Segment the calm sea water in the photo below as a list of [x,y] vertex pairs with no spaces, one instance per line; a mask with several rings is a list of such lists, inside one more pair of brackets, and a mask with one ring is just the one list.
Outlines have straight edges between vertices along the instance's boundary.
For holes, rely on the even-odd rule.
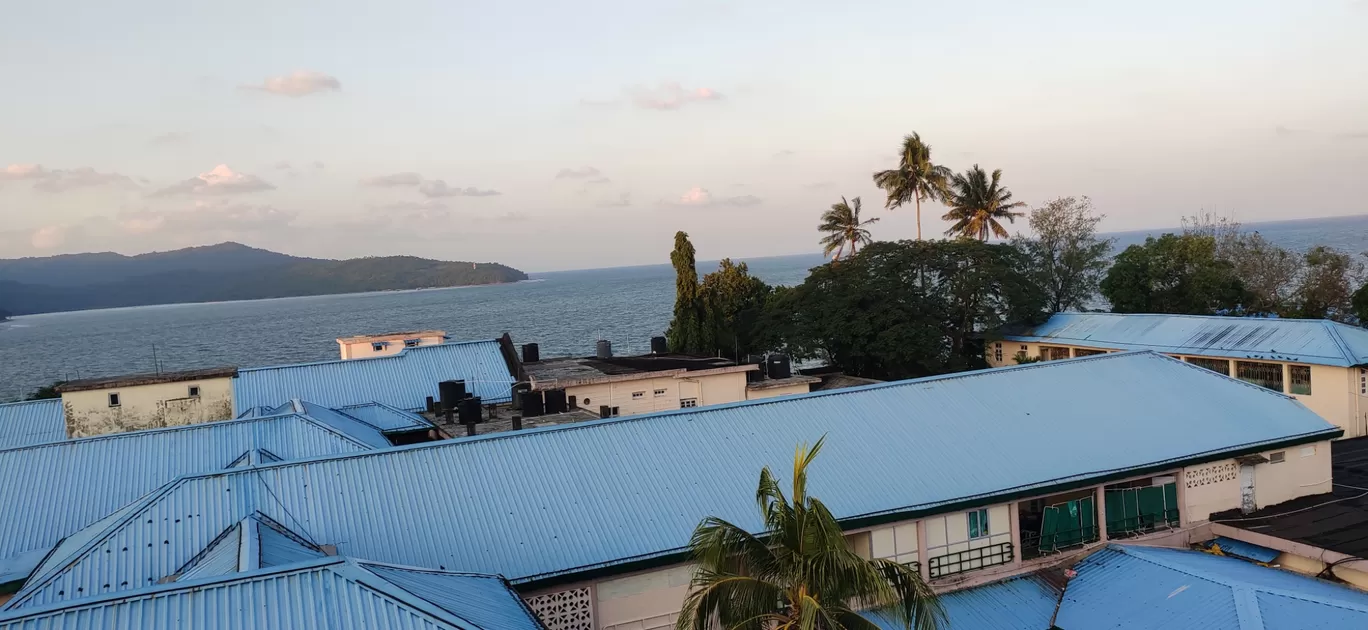
[[[668,265],[532,274],[532,281],[507,285],[404,292],[390,292],[204,304],[170,305],[24,316],[0,325],[0,401],[14,399],[54,380],[106,376],[154,370],[154,354],[166,370],[228,365],[255,366],[337,358],[336,337],[410,329],[440,328],[456,339],[489,339],[509,331],[516,343],[539,342],[544,356],[592,354],[595,339],[610,339],[619,354],[648,352],[650,336],[662,334],[673,310],[673,269]],[[1323,243],[1354,252],[1368,250],[1368,216],[1249,225],[1277,243],[1297,250]],[[823,258],[814,255],[748,259],[752,272],[771,284],[798,285]],[[1150,231],[1116,233],[1118,247],[1142,241]],[[700,263],[700,271],[712,271],[716,263]]]

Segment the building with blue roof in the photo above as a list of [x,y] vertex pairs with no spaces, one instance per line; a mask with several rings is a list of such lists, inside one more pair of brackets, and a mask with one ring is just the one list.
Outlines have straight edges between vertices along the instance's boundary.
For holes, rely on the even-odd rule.
[[987,359],[991,366],[1014,365],[1017,356],[1053,360],[1117,351],[1150,350],[1178,357],[1193,364],[1292,396],[1345,431],[1345,437],[1368,436],[1368,330],[1328,320],[1256,318],[1163,314],[1057,313],[1041,325],[1006,329],[986,347]]
[[425,409],[427,397],[439,398],[438,383],[449,380],[465,380],[468,391],[490,404],[510,402],[514,378],[510,360],[516,361],[498,340],[448,343],[405,348],[397,354],[372,358],[239,369],[233,381],[233,395],[235,415],[256,407],[274,407],[293,399],[304,399],[332,409],[376,402],[405,412]]
[[62,403],[60,399],[41,400],[0,404],[0,449],[19,447],[63,440],[67,438]]
[[58,542],[181,475],[302,458],[363,451],[392,446],[381,430],[337,412],[297,402],[300,412],[220,422],[113,434],[0,450],[0,507],[0,584],[25,578]]
[[1329,441],[1342,432],[1291,398],[1154,353],[1138,352],[967,373],[773,399],[621,418],[194,475],[176,480],[80,533],[79,544],[63,545],[6,606],[13,610],[58,604],[76,593],[110,593],[172,577],[237,523],[256,514],[290,526],[316,547],[387,562],[509,576],[531,599],[589,612],[597,629],[629,628],[646,614],[672,619],[687,587],[686,546],[699,520],[712,515],[758,532],[763,526],[754,506],[754,481],[762,466],[784,471],[795,445],[827,436],[823,454],[813,465],[810,487],[843,523],[853,547],[868,555],[911,563],[933,584],[948,585],[978,576],[1025,571],[1061,552],[1108,540],[1160,536],[1182,540],[1212,512],[1325,491],[1329,484]]
[[500,576],[439,571],[334,557],[321,557],[280,565],[265,565],[248,571],[217,574],[139,588],[113,595],[98,596],[62,605],[0,616],[0,630],[85,630],[93,628],[138,628],[144,630],[276,630],[282,628],[327,628],[331,630],[546,630],[534,614]]

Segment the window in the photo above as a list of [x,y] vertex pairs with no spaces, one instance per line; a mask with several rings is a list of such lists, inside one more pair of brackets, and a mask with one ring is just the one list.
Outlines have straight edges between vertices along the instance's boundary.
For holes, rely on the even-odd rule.
[[993,351],[994,351],[994,361],[999,362],[1003,361],[1003,348],[1001,343],[995,343]]
[[654,397],[663,397],[667,395],[667,389],[656,389],[652,392]]
[[988,509],[980,509],[968,512],[968,520],[969,538],[972,539],[985,537],[990,535]]
[[195,398],[200,397],[200,386],[193,385],[188,387],[188,397]]
[[1269,462],[1273,464],[1279,463],[1283,463],[1285,461],[1286,451],[1279,451],[1277,452],[1270,453],[1269,458]]
[[420,344],[420,339],[407,339],[403,341],[405,347],[416,347]]
[[120,407],[120,395],[117,393],[109,393],[108,396],[108,407]]
[[1020,352],[1024,353],[1028,353],[1028,349],[1029,350],[1027,345],[1021,345],[1020,348]]
[[619,406],[612,406],[610,412],[611,417],[616,417],[620,415]]
[[586,405],[587,406],[591,404],[591,400],[588,398],[584,398],[583,401],[584,405]]
[[1368,395],[1368,368],[1359,368],[1360,386],[1360,395]]
[[1099,355],[1107,354],[1106,350],[1085,349],[1081,348],[1076,348],[1074,351],[1074,357],[1081,357]]
[[385,350],[386,344],[383,342],[376,342],[372,344],[372,349],[377,352]]
[[1070,359],[1070,353],[1069,348],[1061,347],[1041,346],[1040,355],[1041,360],[1048,361]]
[[680,408],[692,408],[697,407],[697,398],[684,398],[680,400]]
[[1242,361],[1236,361],[1236,375],[1239,379],[1279,392],[1284,392],[1282,364]]
[[643,391],[638,391],[636,392],[632,392],[631,397],[634,400],[636,400],[644,398],[645,392]]
[[1197,357],[1189,357],[1185,360],[1190,364],[1216,372],[1226,376],[1230,376],[1230,361],[1226,359],[1216,359]]
[[1289,365],[1290,394],[1308,395],[1312,395],[1311,378],[1311,370],[1310,366],[1293,365]]

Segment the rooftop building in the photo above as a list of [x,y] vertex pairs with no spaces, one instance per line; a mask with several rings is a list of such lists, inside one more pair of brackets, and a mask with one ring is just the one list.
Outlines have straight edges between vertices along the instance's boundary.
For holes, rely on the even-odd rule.
[[371,358],[396,354],[404,349],[445,343],[448,338],[443,330],[420,330],[388,333],[373,335],[362,335],[338,338],[341,359],[347,360],[352,359]]
[[232,381],[238,372],[236,367],[213,368],[77,380],[60,384],[57,389],[61,396],[66,436],[73,438],[112,433],[225,420],[233,417]]
[[1368,330],[1326,320],[1313,320],[1157,314],[1058,313],[1039,326],[1009,328],[987,346],[987,362],[993,366],[1013,365],[1019,356],[1031,360],[1054,360],[1114,351],[1149,350],[1165,353],[1207,369],[1290,395],[1345,431],[1345,437],[1368,436]]

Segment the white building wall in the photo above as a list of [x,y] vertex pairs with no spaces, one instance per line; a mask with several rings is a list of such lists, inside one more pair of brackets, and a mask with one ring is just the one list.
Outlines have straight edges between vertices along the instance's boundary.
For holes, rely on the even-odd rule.
[[[83,437],[128,431],[192,424],[233,418],[232,378],[228,377],[119,387],[61,393],[69,437]],[[110,394],[118,394],[119,406],[110,406]],[[189,396],[190,387],[199,387],[199,397]]]

